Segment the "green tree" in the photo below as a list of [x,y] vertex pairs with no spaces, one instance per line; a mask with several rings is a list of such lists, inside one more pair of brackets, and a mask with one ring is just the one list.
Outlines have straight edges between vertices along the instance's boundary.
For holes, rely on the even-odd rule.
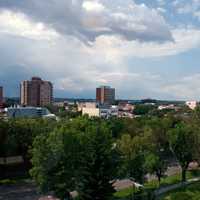
[[55,125],[54,121],[50,121],[41,119],[26,119],[20,118],[18,119],[10,120],[9,123],[9,129],[8,131],[9,139],[14,145],[15,143],[16,150],[15,154],[23,156],[24,163],[28,169],[29,167],[30,169],[30,157],[29,150],[31,149],[34,138],[38,135],[48,133]]
[[128,177],[133,178],[137,181],[142,183],[144,182],[144,178],[145,172],[146,174],[144,163],[145,165],[145,153],[144,149],[145,141],[143,137],[139,136],[132,137],[128,134],[124,134],[118,142],[117,145],[119,151],[122,155],[123,159],[123,164],[121,172],[124,176]]
[[114,192],[113,184],[112,179],[113,181],[116,177],[118,169],[119,159],[118,155],[116,151],[115,146],[113,143],[112,136],[111,132],[106,125],[106,123],[92,123],[88,128],[82,138],[83,154],[81,157],[80,183],[79,188],[80,195],[80,199],[85,200],[101,200],[105,199],[106,200],[111,198]]
[[0,157],[3,157],[4,159],[4,163],[5,161],[5,159],[7,155],[8,147],[7,145],[8,141],[8,126],[7,122],[6,122],[2,120],[0,120]]
[[157,107],[153,105],[138,104],[137,106],[136,104],[134,111],[132,112],[136,115],[145,115],[150,113],[148,112],[151,112],[156,109],[157,109]]
[[108,121],[107,119],[107,123],[110,129],[111,129],[112,135],[114,138],[119,138],[121,135],[125,127],[124,121],[127,119],[123,119],[114,117],[112,119],[111,117]]
[[192,128],[188,125],[184,123],[180,123],[173,129],[168,132],[170,146],[172,151],[179,163],[182,169],[182,181],[185,182],[186,180],[186,173],[190,162],[191,162],[195,159],[194,154],[195,156],[195,148],[196,150],[195,143],[195,134]]
[[116,177],[119,158],[114,146],[111,132],[106,123],[103,122],[99,119],[89,119],[85,117],[81,117],[73,120],[65,122],[62,126],[56,129],[49,135],[45,136],[41,135],[35,139],[32,152],[32,161],[33,167],[31,171],[31,174],[38,184],[42,191],[54,191],[57,196],[62,199],[66,198],[70,196],[70,191],[77,190],[79,193],[80,199],[85,200],[90,200],[94,199],[97,200],[109,199],[112,195],[114,191],[113,186],[111,181]]
[[157,176],[160,185],[161,178],[163,177],[165,172],[167,168],[167,159],[171,157],[171,154],[167,137],[167,132],[172,125],[172,121],[167,118],[162,119],[155,117],[156,118],[151,118],[147,123],[149,129],[147,133],[147,140],[146,146],[148,150],[147,154],[145,157],[145,166],[148,172]]
[[167,164],[165,160],[164,160],[158,155],[154,153],[150,153],[146,156],[145,161],[145,167],[148,172],[152,174],[155,174],[156,175],[158,179],[159,185],[160,186],[161,179],[164,175],[165,172],[167,168]]
[[0,166],[0,177],[4,177],[4,176],[6,173],[6,158],[8,155],[9,146],[8,143],[8,123],[2,120],[0,120],[0,156],[3,160],[3,164],[1,165]]
[[60,128],[55,130],[47,137],[43,135],[38,136],[35,140],[33,145],[32,154],[32,161],[33,167],[30,172],[42,191],[45,192],[54,191],[57,196],[62,199],[70,198],[70,191],[73,191],[75,189],[76,175],[79,166],[77,163],[80,158],[79,157],[80,148],[79,141],[73,129]]

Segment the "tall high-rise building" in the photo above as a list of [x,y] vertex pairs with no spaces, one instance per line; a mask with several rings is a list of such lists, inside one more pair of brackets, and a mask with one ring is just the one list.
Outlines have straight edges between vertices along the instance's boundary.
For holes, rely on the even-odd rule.
[[3,88],[4,87],[0,86],[0,104],[3,104]]
[[53,87],[51,83],[52,82],[45,81],[44,80],[40,86],[40,105],[47,105],[52,103],[53,91]]
[[108,86],[102,86],[98,88],[96,88],[96,99],[97,103],[102,104],[106,104],[110,105],[114,103],[115,99],[115,89]]
[[44,106],[52,103],[53,97],[53,86],[51,82],[42,80],[41,78],[37,77],[31,77],[33,78],[29,81],[23,81],[20,86],[21,105],[28,106]]

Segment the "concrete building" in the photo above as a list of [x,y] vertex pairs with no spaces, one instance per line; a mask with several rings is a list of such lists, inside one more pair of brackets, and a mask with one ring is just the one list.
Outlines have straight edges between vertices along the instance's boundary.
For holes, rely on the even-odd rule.
[[41,85],[40,86],[40,106],[44,106],[50,104],[52,104],[53,98],[53,87],[51,82],[46,81],[42,81]]
[[134,118],[133,112],[135,108],[135,106],[131,104],[125,102],[123,103],[122,101],[121,104],[120,102],[118,106],[119,110],[118,117],[123,118]]
[[3,88],[4,87],[0,86],[0,105],[4,104],[3,103]]
[[82,110],[82,115],[88,115],[90,117],[100,117],[100,109],[98,108],[91,108],[83,107]]
[[8,107],[10,108],[6,108],[5,110],[7,114],[8,118],[21,118],[19,117],[25,118],[23,117],[33,118],[42,117],[51,116],[51,113],[47,110],[49,109],[38,107]]
[[97,106],[96,104],[96,107],[90,105],[88,108],[87,106],[82,108],[82,115],[88,115],[90,117],[100,117],[105,118],[114,117],[118,117],[118,106]]
[[44,106],[52,103],[53,97],[53,87],[51,82],[47,81],[43,81],[41,78],[37,77],[31,77],[33,78],[29,81],[27,80],[22,82],[20,86],[20,93],[21,105],[26,106],[36,106],[34,107],[40,106]]
[[127,103],[119,103],[119,105],[118,106],[120,111],[129,112],[131,112],[132,113],[135,107],[134,105]]
[[97,106],[98,105],[94,102],[78,102],[77,105],[78,110],[80,113],[83,109],[84,108],[96,108]]
[[190,109],[194,110],[197,106],[198,105],[197,101],[187,101],[186,104]]
[[176,110],[177,108],[174,104],[170,104],[168,105],[162,105],[158,106],[158,110]]
[[107,104],[108,105],[112,105],[114,103],[115,99],[115,89],[108,86],[102,86],[98,88],[96,88],[96,102],[101,105]]

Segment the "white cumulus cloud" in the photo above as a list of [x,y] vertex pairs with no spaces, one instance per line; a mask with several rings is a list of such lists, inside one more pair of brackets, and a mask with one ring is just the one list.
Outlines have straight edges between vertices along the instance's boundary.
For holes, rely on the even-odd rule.
[[14,35],[28,38],[38,40],[49,40],[57,38],[60,35],[53,29],[49,28],[44,24],[41,22],[34,23],[25,15],[21,13],[17,13],[7,10],[5,10],[0,12],[0,33]]

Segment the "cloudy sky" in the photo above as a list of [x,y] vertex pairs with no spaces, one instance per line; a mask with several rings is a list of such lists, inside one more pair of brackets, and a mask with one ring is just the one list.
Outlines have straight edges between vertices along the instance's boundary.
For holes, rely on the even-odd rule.
[[95,97],[95,87],[101,85],[110,85],[116,88],[117,97],[134,99],[149,98],[165,99],[200,100],[200,0],[0,0],[0,85],[4,86],[6,96],[19,96],[19,82],[35,75],[54,82],[55,97]]

